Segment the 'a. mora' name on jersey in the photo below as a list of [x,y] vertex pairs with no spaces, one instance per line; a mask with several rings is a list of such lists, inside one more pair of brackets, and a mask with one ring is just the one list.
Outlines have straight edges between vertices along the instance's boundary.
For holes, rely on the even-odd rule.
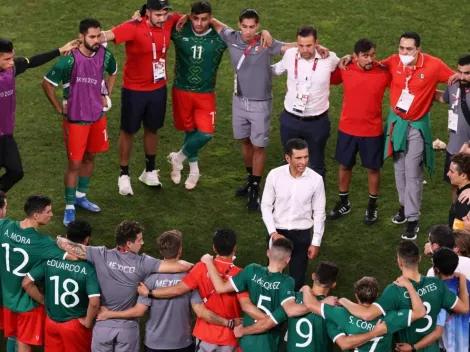
[[30,244],[30,239],[27,237],[22,236],[15,233],[11,233],[11,235],[7,229],[3,235],[8,237],[13,241],[14,241],[18,243],[26,244]]
[[67,271],[72,272],[78,273],[86,275],[86,268],[79,265],[64,262],[51,259],[52,260],[47,260],[47,265],[59,269]]
[[251,281],[255,282],[255,283],[264,288],[268,290],[277,290],[279,287],[280,283],[279,281],[273,282],[264,281],[263,279],[254,274],[254,275]]

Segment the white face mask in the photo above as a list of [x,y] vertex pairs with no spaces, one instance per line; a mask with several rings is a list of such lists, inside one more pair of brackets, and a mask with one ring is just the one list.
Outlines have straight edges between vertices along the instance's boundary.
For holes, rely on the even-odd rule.
[[402,60],[403,65],[407,66],[408,65],[415,59],[415,56],[413,55],[401,55],[401,54],[399,55],[401,62]]

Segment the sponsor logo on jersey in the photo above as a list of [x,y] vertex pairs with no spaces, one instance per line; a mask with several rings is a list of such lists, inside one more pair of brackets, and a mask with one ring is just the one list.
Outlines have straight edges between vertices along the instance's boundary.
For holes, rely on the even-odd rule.
[[189,39],[185,37],[182,37],[182,40],[185,41],[189,41]]

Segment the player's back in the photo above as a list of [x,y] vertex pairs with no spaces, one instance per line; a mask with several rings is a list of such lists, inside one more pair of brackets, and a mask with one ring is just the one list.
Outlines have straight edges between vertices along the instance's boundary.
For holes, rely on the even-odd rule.
[[[130,252],[122,252],[117,249],[108,249],[104,247],[87,247],[86,259],[94,264],[101,290],[101,304],[110,310],[117,311],[125,310],[134,306],[137,301],[137,286],[141,282],[152,272],[157,272],[161,261],[152,257],[143,254],[141,255]],[[131,320],[109,319],[109,320],[96,322],[101,326],[116,327],[122,327],[128,324],[137,324],[137,319]]]
[[100,296],[100,292],[95,269],[93,265],[87,262],[78,261],[76,262],[71,261],[50,259],[39,264],[32,269],[27,275],[36,282],[44,280],[45,296],[45,305],[48,316],[55,322],[66,322],[73,319],[86,316],[90,297]]
[[66,257],[66,253],[59,248],[51,237],[41,234],[31,227],[30,228],[22,229],[19,222],[6,219],[0,220],[1,265],[1,269],[3,301],[5,307],[14,312],[25,312],[31,310],[39,304],[30,297],[22,288],[22,282],[27,273],[37,264],[42,261],[48,259],[62,259]]

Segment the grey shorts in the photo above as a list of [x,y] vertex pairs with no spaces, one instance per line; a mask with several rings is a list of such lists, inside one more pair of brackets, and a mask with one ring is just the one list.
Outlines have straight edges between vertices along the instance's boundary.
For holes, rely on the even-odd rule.
[[199,339],[196,339],[196,348],[195,352],[237,352],[238,348],[238,346],[224,346],[207,343]]
[[94,325],[91,350],[93,352],[140,352],[140,334],[138,325],[130,327],[123,328],[103,327]]
[[272,107],[272,100],[268,100],[260,101],[250,100],[237,96],[233,96],[232,103],[232,119],[234,138],[237,139],[241,139],[250,138],[252,144],[258,147],[267,147],[269,140],[269,135]]

